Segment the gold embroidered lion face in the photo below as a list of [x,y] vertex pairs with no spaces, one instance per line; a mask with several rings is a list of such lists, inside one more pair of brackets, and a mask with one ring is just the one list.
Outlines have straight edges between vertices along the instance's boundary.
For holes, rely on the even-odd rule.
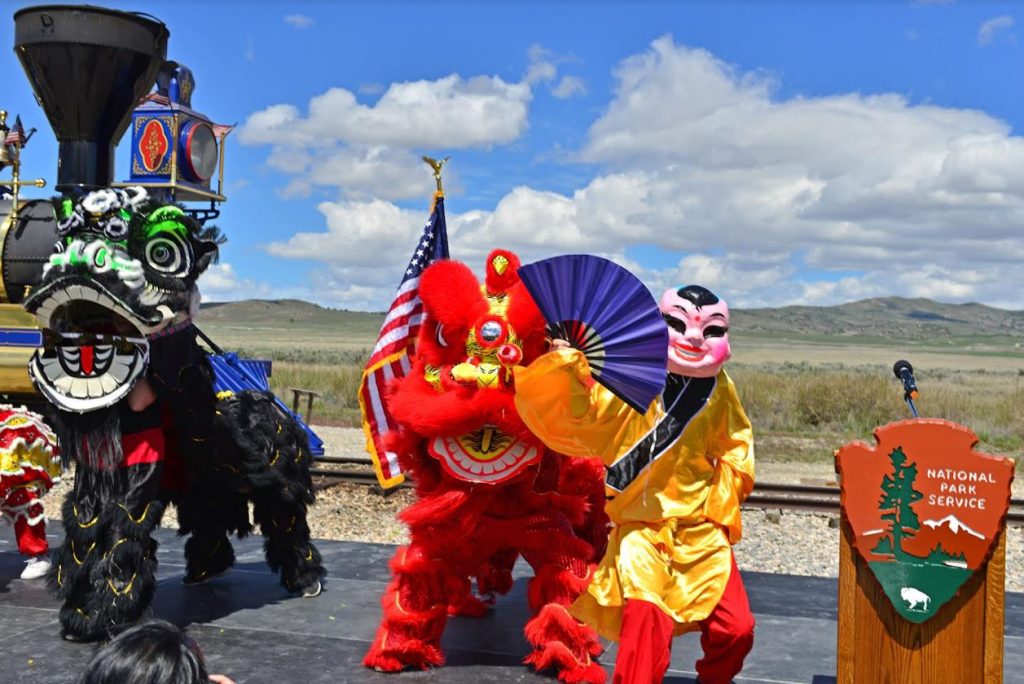
[[541,447],[522,422],[514,406],[514,367],[531,361],[546,349],[545,325],[542,316],[518,278],[519,259],[511,252],[496,249],[488,258],[486,281],[481,285],[466,265],[452,261],[437,262],[423,272],[419,290],[426,311],[411,372],[395,389],[389,405],[395,418],[407,429],[428,439],[428,449],[451,476],[465,481],[496,483],[512,478],[537,459]]
[[[40,496],[50,489],[53,484],[59,481],[61,472],[59,451],[54,433],[46,424],[41,416],[22,407],[0,404],[0,470],[3,474],[4,487],[0,487],[0,497],[6,496],[16,489],[34,488]],[[42,509],[34,510],[29,501],[25,500],[22,506],[16,506],[15,515],[24,515],[31,525],[42,518]]]

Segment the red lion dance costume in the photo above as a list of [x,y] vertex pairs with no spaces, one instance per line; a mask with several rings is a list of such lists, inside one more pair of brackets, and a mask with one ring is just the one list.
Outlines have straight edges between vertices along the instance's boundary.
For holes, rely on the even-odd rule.
[[[589,583],[592,567],[603,551],[607,535],[602,467],[597,461],[558,454],[548,449],[523,425],[514,405],[513,367],[531,362],[546,350],[545,321],[517,277],[518,258],[508,251],[495,250],[487,260],[486,283],[481,287],[468,267],[456,261],[439,261],[424,271],[419,288],[426,312],[409,375],[392,385],[389,408],[400,429],[389,434],[389,449],[397,453],[402,467],[414,479],[418,500],[398,515],[410,531],[410,545],[399,548],[390,564],[394,575],[382,599],[383,621],[363,664],[386,672],[443,665],[440,639],[448,615],[478,616],[512,587],[512,567],[520,554],[535,570],[527,591],[531,616],[524,633],[533,650],[524,660],[538,671],[554,667],[563,682],[605,682],[605,671],[591,658],[602,651],[596,633],[573,618],[566,609]],[[471,591],[474,578],[480,598]]]
[[18,408],[0,403],[0,514],[13,525],[20,553],[29,558],[29,564],[22,575],[22,579],[35,579],[43,576],[50,566],[47,556],[49,549],[45,531],[45,513],[41,497],[61,478],[60,458],[55,436],[40,416],[22,407]]

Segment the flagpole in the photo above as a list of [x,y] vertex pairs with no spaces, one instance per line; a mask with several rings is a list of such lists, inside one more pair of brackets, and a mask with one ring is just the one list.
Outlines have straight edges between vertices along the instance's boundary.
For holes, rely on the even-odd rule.
[[450,157],[446,157],[440,160],[427,156],[423,156],[422,158],[424,162],[428,164],[433,170],[436,183],[435,202],[438,197],[444,198],[444,195],[441,172],[444,165],[449,161]]
[[[450,160],[450,156],[439,160],[428,156],[422,156],[423,161],[429,165],[433,170],[436,183],[436,190],[433,197],[429,213],[433,216],[439,200],[442,202],[440,216],[443,225],[445,223],[444,212],[444,193],[441,174],[443,166]],[[443,250],[446,259],[449,255],[447,236],[447,230],[446,226],[442,232]]]
[[[13,129],[6,126],[7,111],[0,110],[0,128],[3,132],[4,138],[1,142],[5,152],[5,162],[10,165],[12,177],[10,183],[12,198],[12,205],[10,213],[11,221],[16,220],[20,209],[19,195],[21,186],[31,186],[42,188],[47,185],[44,179],[36,179],[28,181],[20,180],[20,153],[31,134],[26,138],[19,115],[16,119]],[[11,138],[10,144],[7,139]]]
[[398,454],[387,450],[383,436],[394,427],[387,405],[388,385],[405,377],[412,367],[415,342],[426,314],[418,291],[420,275],[432,262],[449,257],[441,171],[448,158],[439,160],[426,156],[422,159],[433,169],[436,185],[428,220],[424,226],[421,238],[404,273],[391,306],[386,314],[377,341],[364,368],[358,396],[367,453],[370,455],[381,489],[388,489],[404,482],[405,476]]

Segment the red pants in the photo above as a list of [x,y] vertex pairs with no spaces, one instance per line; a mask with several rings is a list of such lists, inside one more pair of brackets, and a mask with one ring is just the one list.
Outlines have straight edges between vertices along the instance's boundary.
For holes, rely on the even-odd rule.
[[[742,580],[733,557],[730,576],[721,600],[709,616],[699,623],[704,657],[697,661],[696,670],[701,684],[728,684],[742,669],[744,659],[753,645],[754,620]],[[624,609],[618,653],[612,684],[659,684],[667,671],[675,621],[650,602],[629,599]]]
[[[14,529],[19,551],[26,556],[38,556],[46,553],[49,549],[45,534],[45,518],[42,517],[43,505],[34,489],[28,488],[18,488],[8,493],[7,497],[0,502],[0,511],[13,521]],[[40,518],[34,525],[30,525],[28,521],[29,515],[33,518]]]

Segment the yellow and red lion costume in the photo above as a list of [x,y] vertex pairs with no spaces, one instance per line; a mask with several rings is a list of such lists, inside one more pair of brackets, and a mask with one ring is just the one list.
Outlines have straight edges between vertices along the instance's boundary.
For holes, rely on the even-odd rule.
[[363,664],[382,671],[439,666],[445,661],[439,644],[448,615],[480,616],[513,585],[512,567],[520,555],[534,569],[527,591],[531,617],[523,631],[533,650],[524,660],[539,671],[553,667],[564,682],[605,682],[605,672],[593,659],[602,649],[595,632],[572,617],[566,609],[587,586],[593,565],[602,555],[607,535],[603,467],[596,461],[549,451],[523,424],[514,405],[513,367],[527,364],[547,350],[544,319],[517,276],[518,257],[498,249],[490,254],[482,287],[466,264],[448,260],[436,262],[423,272],[419,289],[426,313],[409,374],[391,385],[388,406],[399,429],[388,434],[388,446],[414,481],[417,500],[398,515],[410,530],[410,545],[399,548],[391,562],[393,578],[382,599],[384,618]]

